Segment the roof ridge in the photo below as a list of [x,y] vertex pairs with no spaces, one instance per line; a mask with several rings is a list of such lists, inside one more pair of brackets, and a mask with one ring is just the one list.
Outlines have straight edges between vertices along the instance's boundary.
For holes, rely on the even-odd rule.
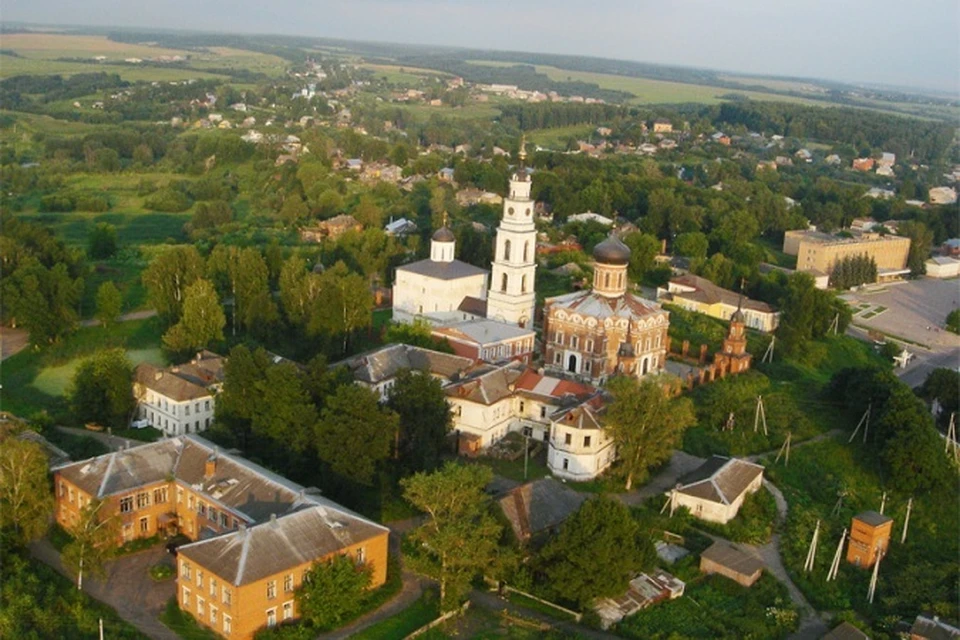
[[237,533],[243,534],[243,540],[240,557],[238,561],[235,579],[234,586],[240,586],[242,582],[242,577],[244,572],[249,551],[249,547],[251,532],[246,527]]
[[107,466],[107,468],[101,481],[101,485],[98,489],[97,497],[102,498],[106,489],[107,482],[112,472],[115,459],[119,451],[114,451],[110,456]]

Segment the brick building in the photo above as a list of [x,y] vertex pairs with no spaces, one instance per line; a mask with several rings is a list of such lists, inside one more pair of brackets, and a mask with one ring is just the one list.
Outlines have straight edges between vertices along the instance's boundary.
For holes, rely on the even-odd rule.
[[867,568],[872,567],[877,560],[885,554],[889,544],[893,522],[892,518],[874,511],[866,511],[852,518],[849,544],[847,554],[847,561],[860,567]]
[[910,239],[905,237],[867,233],[854,234],[850,237],[843,237],[817,231],[801,230],[785,232],[783,253],[797,256],[797,270],[831,274],[836,264],[844,258],[864,255],[874,259],[878,272],[878,281],[908,273],[907,260],[910,247]]

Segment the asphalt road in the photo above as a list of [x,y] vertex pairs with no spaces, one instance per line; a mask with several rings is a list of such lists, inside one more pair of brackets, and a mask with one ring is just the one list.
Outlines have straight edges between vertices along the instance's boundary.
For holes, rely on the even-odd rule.
[[931,371],[937,368],[950,368],[956,370],[960,365],[960,348],[955,348],[944,351],[926,352],[916,349],[914,358],[907,368],[895,369],[896,375],[905,383],[913,388],[922,384]]

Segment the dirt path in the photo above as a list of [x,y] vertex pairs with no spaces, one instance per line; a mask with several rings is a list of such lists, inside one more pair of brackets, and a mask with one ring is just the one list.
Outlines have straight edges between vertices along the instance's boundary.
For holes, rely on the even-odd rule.
[[27,331],[23,329],[17,329],[6,327],[0,327],[0,360],[4,360],[18,353],[28,346],[29,342],[29,335]]
[[317,640],[342,640],[402,611],[416,602],[421,596],[423,592],[423,586],[420,578],[412,573],[404,572],[402,579],[402,587],[400,592],[392,599],[376,610],[362,616],[350,624],[335,631],[317,636]]
[[[799,447],[807,446],[834,437],[843,433],[841,429],[833,429],[808,439],[791,444],[791,452]],[[744,459],[754,462],[758,462],[763,457],[777,454],[780,448],[771,450],[748,456]]]
[[[141,320],[153,317],[157,315],[156,309],[148,309],[146,310],[140,310],[121,315],[118,320],[121,322]],[[84,327],[89,327],[98,326],[102,323],[98,319],[93,318],[80,321],[80,325]]]

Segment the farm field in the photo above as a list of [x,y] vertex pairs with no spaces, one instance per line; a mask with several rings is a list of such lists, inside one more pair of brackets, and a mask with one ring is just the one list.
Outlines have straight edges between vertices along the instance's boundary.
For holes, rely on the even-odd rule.
[[226,47],[209,47],[208,52],[192,52],[191,66],[198,69],[211,68],[226,68],[240,70],[247,70],[257,73],[263,73],[270,76],[281,76],[285,73],[288,63],[280,57],[264,53]]
[[386,78],[387,82],[395,84],[416,83],[426,78],[445,77],[449,77],[450,74],[437,70],[426,69],[413,67],[407,67],[400,65],[389,65],[365,63],[359,65],[360,68],[369,70],[374,73],[377,78]]
[[109,59],[120,60],[129,57],[143,58],[167,55],[189,55],[187,51],[157,47],[143,44],[135,44],[112,41],[105,36],[52,34],[47,33],[16,33],[3,36],[3,48],[14,51],[23,56],[31,58],[88,57],[103,55]]
[[7,55],[0,55],[0,79],[20,75],[51,75],[56,74],[67,76],[83,73],[93,73],[102,72],[119,74],[122,79],[132,82],[141,81],[175,81],[193,79],[225,78],[223,76],[187,68],[144,66],[70,62],[41,58],[15,57]]

